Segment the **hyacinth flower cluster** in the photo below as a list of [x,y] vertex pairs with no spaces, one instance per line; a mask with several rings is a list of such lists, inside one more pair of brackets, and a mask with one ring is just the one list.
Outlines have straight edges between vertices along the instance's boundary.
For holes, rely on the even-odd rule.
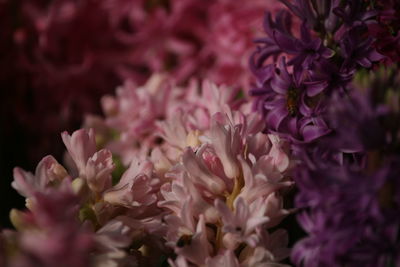
[[[34,173],[15,167],[12,187],[26,199],[26,210],[11,210],[10,219],[15,229],[0,232],[0,266],[177,266],[285,266],[288,262],[300,266],[400,266],[400,142],[399,11],[399,1],[282,0],[278,2],[221,0],[209,1],[136,1],[128,0],[80,1],[61,0],[41,3],[36,1],[18,2],[13,7],[23,7],[18,30],[10,32],[18,46],[19,69],[35,78],[35,85],[44,85],[42,93],[59,85],[68,91],[72,83],[84,109],[91,111],[95,101],[80,94],[82,88],[111,90],[117,82],[122,84],[114,94],[101,97],[101,106],[104,116],[82,114],[79,108],[74,111],[85,121],[82,129],[60,134],[66,149],[63,163],[52,156],[46,156],[39,163]],[[250,68],[257,80],[250,92],[254,102],[247,97],[249,78],[243,58],[252,46],[250,40],[257,35],[256,21],[266,9],[264,28],[267,36],[255,39],[259,47],[250,57]],[[280,222],[294,212],[306,236],[296,241],[293,250],[288,247],[288,234]],[[288,196],[297,185],[294,210]],[[234,86],[217,85],[212,82],[225,82]],[[0,6],[12,5],[6,0]],[[56,99],[68,99],[65,94]]]
[[[202,82],[192,79],[186,87],[177,86],[175,81],[165,74],[156,73],[142,86],[137,86],[129,81],[117,88],[115,96],[109,95],[104,96],[101,101],[104,117],[95,115],[86,115],[84,125],[86,129],[95,128],[97,141],[101,146],[109,149],[122,165],[126,167],[134,157],[142,157],[148,155],[153,147],[160,146],[160,130],[164,139],[178,147],[185,147],[188,132],[179,125],[183,124],[194,130],[191,136],[199,131],[205,131],[209,129],[212,115],[216,113],[225,113],[227,106],[236,111],[240,107],[250,113],[249,105],[243,92],[237,87],[230,88],[222,84],[218,90],[213,84],[206,80]],[[173,122],[165,124],[164,119]]]
[[[292,261],[299,266],[399,266],[399,198],[400,192],[398,174],[399,155],[398,146],[398,88],[398,28],[397,22],[398,1],[288,1],[282,0],[289,9],[278,12],[274,17],[268,11],[263,24],[268,37],[256,40],[259,46],[251,58],[251,69],[258,80],[251,92],[255,99],[254,107],[257,112],[263,115],[267,124],[265,132],[275,133],[291,143],[291,150],[298,160],[294,176],[299,191],[296,197],[296,205],[299,209],[298,221],[308,236],[296,243],[292,255]],[[376,73],[378,64],[389,66],[394,63],[394,67],[382,68]]]
[[400,79],[398,67],[382,67],[374,72],[366,71],[357,72],[352,91],[345,99],[332,98],[326,118],[333,130],[331,134],[322,138],[312,151],[303,156],[303,163],[297,168],[296,180],[299,190],[296,201],[297,207],[305,209],[298,215],[298,220],[309,236],[297,243],[292,254],[295,264],[307,266],[398,266],[400,262],[400,196],[399,164],[400,160],[399,124],[400,118]]
[[267,123],[268,132],[278,132],[297,144],[307,144],[327,134],[331,131],[323,117],[327,101],[333,93],[346,94],[346,85],[350,82],[356,70],[363,68],[371,68],[375,62],[381,61],[385,57],[376,50],[375,37],[369,33],[370,25],[381,25],[377,20],[378,10],[371,6],[369,2],[360,0],[342,1],[291,1],[281,0],[288,8],[276,13],[275,19],[271,13],[267,12],[264,21],[264,30],[268,36],[255,40],[259,44],[251,59],[251,69],[258,80],[251,92],[255,99],[255,108],[264,116]]
[[0,67],[0,84],[3,89],[0,97],[4,100],[1,112],[6,115],[2,124],[14,126],[6,129],[7,136],[12,137],[14,128],[23,128],[31,138],[41,142],[39,148],[28,140],[25,147],[34,146],[29,149],[31,160],[38,161],[46,152],[57,146],[62,149],[56,137],[61,130],[79,128],[85,113],[100,113],[99,99],[105,94],[113,93],[115,87],[129,79],[141,86],[153,72],[167,72],[182,84],[192,77],[211,79],[215,82],[248,87],[251,75],[247,70],[247,57],[253,48],[252,39],[260,33],[262,17],[266,8],[274,9],[281,4],[258,0],[240,1],[215,0],[209,1],[187,0],[105,0],[97,1],[91,0],[75,1],[71,0],[43,1],[35,1],[5,0],[0,3],[0,22],[2,26],[4,38],[0,40],[0,48],[4,53]]
[[[14,168],[14,181],[12,185],[26,200],[26,211],[11,210],[10,218],[17,231],[5,230],[1,233],[0,260],[7,266],[158,266],[168,263],[173,266],[285,266],[280,262],[289,256],[287,231],[279,228],[279,222],[292,211],[283,206],[283,197],[293,184],[290,178],[293,163],[288,152],[286,143],[277,136],[263,134],[264,123],[260,115],[251,112],[250,105],[235,101],[236,91],[226,87],[218,87],[208,81],[197,86],[195,91],[172,86],[170,95],[178,95],[181,100],[174,103],[173,98],[162,98],[170,109],[158,116],[158,109],[154,109],[155,115],[138,122],[148,128],[148,132],[129,136],[135,142],[143,141],[143,145],[150,144],[146,149],[137,151],[130,158],[127,170],[117,171],[113,154],[104,142],[95,143],[103,138],[92,129],[81,129],[70,134],[63,132],[62,139],[67,149],[65,168],[51,156],[45,157],[38,165],[34,174],[18,168]],[[118,122],[130,100],[137,109],[148,109],[151,102],[146,88],[133,89],[126,84],[117,94],[131,94],[132,98],[126,98],[126,102],[114,103],[123,99],[113,99],[111,107],[118,107],[116,117],[107,117],[104,122]],[[154,77],[145,86],[157,86],[160,77]],[[196,98],[200,106],[194,108],[189,103]],[[148,135],[152,131],[159,137],[156,142]],[[133,120],[127,123],[127,128],[133,130],[135,124]],[[110,98],[106,97],[103,103],[108,103]]]

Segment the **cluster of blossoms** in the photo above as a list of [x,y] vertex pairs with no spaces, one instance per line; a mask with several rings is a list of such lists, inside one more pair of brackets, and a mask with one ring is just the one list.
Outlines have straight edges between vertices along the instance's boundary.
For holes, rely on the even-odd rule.
[[[117,91],[119,98],[105,97],[103,103],[110,113],[101,125],[121,130],[119,141],[100,142],[105,139],[99,126],[97,135],[93,129],[82,129],[70,134],[63,132],[62,138],[67,150],[68,171],[51,156],[45,157],[39,164],[34,174],[15,168],[13,187],[26,198],[27,211],[11,211],[11,220],[18,231],[6,230],[1,235],[1,259],[9,266],[158,266],[167,262],[172,266],[262,266],[267,265],[284,266],[278,263],[289,256],[287,231],[278,228],[280,221],[292,211],[283,206],[283,196],[293,184],[290,178],[293,163],[288,155],[287,144],[274,135],[262,134],[263,121],[259,115],[251,112],[249,105],[237,98],[237,91],[227,87],[218,87],[208,81],[186,89],[164,84],[163,77],[156,74],[144,87],[134,88],[128,83]],[[118,145],[123,145],[124,138],[138,143],[142,147],[127,154],[117,154],[129,167],[125,170],[117,170],[110,150],[118,151]],[[145,116],[132,114],[133,118],[125,123],[124,116],[134,108],[147,111]],[[160,86],[166,90],[160,95],[155,93]],[[66,260],[60,263],[60,256]],[[198,106],[191,105],[196,100]],[[98,145],[105,147],[98,150]],[[163,101],[164,105],[156,105]]]
[[332,98],[325,118],[332,128],[332,134],[322,138],[311,152],[303,156],[303,161],[297,168],[296,181],[299,191],[296,201],[298,207],[304,209],[298,216],[298,220],[309,236],[297,243],[292,254],[294,262],[308,266],[398,266],[400,262],[400,180],[398,176],[400,172],[400,130],[399,126],[400,116],[400,82],[399,69],[382,67],[374,73],[366,71],[358,72],[351,92],[346,99]]
[[[270,12],[266,14],[264,26],[267,37],[256,40],[259,46],[251,59],[251,68],[257,79],[257,83],[250,93],[255,97],[254,108],[263,115],[267,124],[266,132],[275,133],[291,143],[291,151],[298,161],[294,177],[299,191],[296,198],[296,205],[299,209],[298,221],[308,236],[295,245],[292,256],[293,262],[298,265],[311,266],[396,266],[400,264],[399,213],[400,209],[399,152],[399,80],[398,71],[400,39],[398,19],[399,1],[364,1],[360,0],[342,1],[282,1],[289,9],[278,12],[274,19]],[[378,68],[378,64],[386,66]]]
[[[27,141],[26,146],[33,145],[29,152],[34,161],[39,160],[46,152],[57,146],[62,149],[55,135],[65,129],[77,129],[82,121],[83,113],[100,113],[99,100],[102,95],[113,92],[114,88],[129,79],[140,85],[154,72],[169,72],[179,83],[183,83],[193,76],[210,79],[216,82],[248,87],[251,75],[247,72],[247,56],[252,50],[252,40],[261,30],[261,21],[266,8],[275,8],[281,4],[262,0],[237,1],[223,0],[200,1],[196,0],[85,0],[81,1],[67,0],[50,1],[46,0],[6,0],[0,2],[0,21],[4,38],[0,42],[1,51],[6,51],[0,64],[0,80],[2,104],[1,112],[6,115],[2,124],[24,129],[35,142]],[[7,138],[15,135],[12,127],[7,127]]]
[[[283,0],[279,2],[220,0],[207,1],[187,0],[86,0],[32,1],[14,4],[22,10],[16,31],[4,31],[12,35],[18,50],[17,72],[22,71],[42,89],[40,100],[45,94],[53,105],[77,97],[85,111],[95,111],[98,97],[104,116],[82,114],[82,109],[76,108],[77,117],[84,118],[83,129],[61,134],[66,150],[63,165],[54,156],[47,156],[40,161],[34,174],[15,167],[12,185],[26,200],[26,210],[12,210],[9,217],[16,230],[3,230],[0,234],[0,265],[13,267],[54,266],[212,266],[246,267],[283,266],[291,262],[299,266],[355,266],[388,267],[400,265],[400,15],[400,1],[332,0]],[[293,250],[288,247],[289,235],[280,222],[294,212],[306,235],[294,242]],[[263,27],[268,36],[255,39],[257,50],[251,55],[251,39],[259,35],[257,22],[266,9]],[[253,84],[246,68],[246,54],[250,60],[250,69],[257,81]],[[58,86],[67,94],[49,94],[47,90]],[[86,97],[84,88],[95,91],[95,96]],[[118,85],[114,95],[102,95]],[[296,194],[294,204],[288,197],[294,190]],[[0,6],[11,6],[10,1],[4,0]]]
[[[329,133],[330,129],[323,117],[327,101],[333,93],[346,94],[346,86],[351,80],[355,71],[360,68],[370,68],[374,62],[383,59],[383,55],[377,52],[374,46],[375,39],[369,33],[369,24],[378,24],[375,18],[378,12],[370,7],[365,1],[359,0],[350,1],[296,1],[292,3],[288,1],[283,1],[300,22],[292,26],[292,16],[286,9],[277,13],[274,19],[268,11],[264,21],[264,28],[268,36],[257,40],[260,45],[251,60],[252,69],[257,78],[257,84],[251,92],[256,98],[256,109],[265,116],[269,131],[284,134],[295,143],[301,144],[311,142]],[[268,61],[271,57],[273,62]]]

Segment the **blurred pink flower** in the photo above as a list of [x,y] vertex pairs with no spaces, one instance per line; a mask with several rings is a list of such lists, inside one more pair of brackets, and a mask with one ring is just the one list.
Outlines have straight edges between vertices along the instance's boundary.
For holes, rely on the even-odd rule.
[[88,266],[90,253],[94,247],[93,235],[89,229],[79,223],[78,218],[78,199],[68,187],[68,183],[65,183],[59,190],[49,190],[45,193],[35,193],[35,202],[30,211],[28,211],[23,215],[19,215],[20,224],[19,233],[15,236],[18,246],[17,255],[10,259],[10,266],[43,266],[47,267],[54,266]]

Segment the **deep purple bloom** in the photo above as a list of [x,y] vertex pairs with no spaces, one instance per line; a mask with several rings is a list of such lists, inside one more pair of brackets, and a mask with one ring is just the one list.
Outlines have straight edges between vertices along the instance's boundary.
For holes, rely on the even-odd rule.
[[357,64],[365,68],[369,68],[372,66],[372,62],[378,61],[384,58],[381,54],[380,55],[372,45],[374,40],[372,37],[367,38],[363,38],[361,34],[367,31],[366,26],[361,25],[354,27],[345,34],[340,42],[341,53],[344,59],[343,65],[342,66],[345,70],[349,70],[355,68]]
[[277,31],[281,32],[283,34],[292,35],[292,18],[289,12],[285,10],[280,10],[276,15],[275,22],[272,18],[271,13],[267,12],[265,16],[263,25],[264,29],[268,36],[261,38],[256,39],[255,42],[259,45],[256,52],[252,56],[250,60],[250,67],[253,72],[256,76],[258,80],[264,79],[263,75],[268,75],[268,72],[261,72],[258,70],[263,68],[264,63],[269,57],[274,56],[274,60],[279,54],[283,53],[281,49],[274,39],[274,32]]
[[[292,12],[302,20],[297,33],[293,34],[293,19],[288,12],[283,10],[277,14],[274,21],[270,13],[265,13],[264,28],[267,36],[254,41],[259,44],[256,52],[252,55],[250,62],[251,69],[257,78],[257,84],[251,92],[256,98],[255,107],[264,116],[267,123],[267,131],[277,132],[287,137],[296,143],[309,143],[329,133],[331,128],[325,120],[325,113],[329,98],[333,93],[338,92],[340,97],[345,97],[347,85],[351,80],[355,71],[360,67],[371,68],[375,62],[383,58],[373,46],[375,39],[367,35],[368,29],[365,25],[373,22],[373,17],[375,13],[359,1],[351,1],[341,4],[337,1],[314,1],[298,0],[293,2],[282,1]],[[345,17],[350,19],[353,14],[354,23],[344,23]],[[289,69],[284,62],[283,57],[288,57]],[[323,18],[330,20],[325,25]]]
[[289,65],[293,65],[296,67],[302,67],[306,69],[310,68],[313,62],[321,57],[328,58],[333,55],[333,51],[323,45],[322,40],[319,38],[312,37],[310,30],[307,27],[304,21],[300,28],[300,39],[294,37],[291,30],[292,24],[291,18],[288,12],[282,11],[276,15],[276,22],[273,21],[270,13],[267,13],[264,20],[264,30],[269,36],[269,37],[257,39],[256,42],[265,46],[258,58],[258,62],[262,62],[268,56],[279,53],[284,53],[295,56],[289,61]]
[[286,64],[285,57],[280,59],[274,71],[273,76],[261,89],[255,89],[252,91],[253,95],[262,95],[256,103],[258,109],[266,113],[266,117],[267,127],[273,131],[288,135],[296,141],[304,141],[308,142],[328,133],[329,129],[323,121],[320,115],[324,108],[318,103],[311,107],[306,101],[307,96],[314,96],[320,93],[326,86],[326,82],[322,81],[305,81],[303,72],[294,70],[293,74],[289,74]]
[[312,38],[311,34],[309,30],[303,22],[300,32],[301,34],[301,39],[296,39],[291,36],[282,33],[278,31],[274,31],[274,39],[283,52],[288,54],[295,55],[295,57],[289,61],[289,65],[293,65],[297,68],[301,67],[305,69],[309,69],[312,65],[314,61],[320,58],[328,58],[333,56],[333,51],[322,44],[322,40],[319,38]]

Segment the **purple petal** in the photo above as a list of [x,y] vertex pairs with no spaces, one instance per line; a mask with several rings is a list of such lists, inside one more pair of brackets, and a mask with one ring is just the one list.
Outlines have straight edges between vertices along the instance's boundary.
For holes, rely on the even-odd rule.
[[287,58],[283,57],[279,60],[278,65],[278,67],[280,71],[280,76],[281,74],[282,78],[288,81],[292,80],[291,79],[291,77],[287,70],[286,59]]
[[292,117],[290,118],[289,118],[287,123],[290,133],[294,136],[296,136],[298,133],[298,122],[297,117]]
[[331,58],[335,53],[334,51],[328,48],[325,48],[324,46],[322,53],[321,51],[321,56],[325,58]]
[[330,131],[330,129],[324,127],[320,127],[312,125],[308,125],[303,128],[302,133],[303,137],[306,142],[310,142],[316,139],[329,133]]
[[280,10],[276,15],[276,28],[285,33],[290,34],[291,30],[292,20],[292,15],[288,12],[285,10]]
[[270,36],[272,37],[273,35],[274,24],[272,20],[271,13],[269,12],[267,12],[264,19],[263,24],[264,31]]
[[283,97],[278,97],[273,100],[271,100],[267,102],[265,102],[264,107],[265,109],[270,110],[277,109],[285,106],[286,104],[286,98],[282,96]]
[[272,128],[276,130],[278,129],[281,123],[286,116],[287,118],[288,112],[286,108],[287,107],[281,107],[270,111],[267,116],[266,119],[267,124]]
[[370,61],[378,61],[383,59],[384,57],[385,59],[385,56],[379,53],[375,50],[373,50],[369,55],[368,57]]
[[368,68],[372,66],[372,63],[366,58],[362,58],[358,60],[357,59],[357,63],[361,65],[363,67]]
[[307,96],[312,97],[317,95],[320,93],[327,87],[328,83],[325,81],[314,81],[316,82],[312,82],[306,83],[307,87],[306,88]]
[[288,89],[290,86],[290,81],[283,79],[282,78],[280,75],[275,75],[275,77],[271,80],[271,84],[270,84],[273,91],[279,94],[285,95],[286,94]]
[[306,28],[306,24],[305,20],[302,24],[301,29],[301,40],[306,43],[310,43],[311,41],[311,36],[309,31],[307,27]]
[[295,14],[299,17],[302,17],[302,13],[300,9],[296,6],[291,3],[287,0],[279,0],[284,4]]
[[278,46],[283,50],[288,53],[294,54],[298,53],[298,49],[295,44],[295,39],[294,39],[289,36],[283,34],[278,31],[274,31],[273,34],[274,39]]
[[320,48],[322,42],[321,39],[317,38],[318,39],[315,39],[307,43],[306,44],[309,50],[310,49],[316,51]]

